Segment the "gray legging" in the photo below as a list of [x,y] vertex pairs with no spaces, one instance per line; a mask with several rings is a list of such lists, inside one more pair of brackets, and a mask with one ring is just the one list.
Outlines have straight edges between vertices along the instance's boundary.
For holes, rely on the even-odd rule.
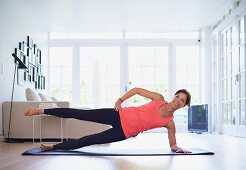
[[77,139],[66,141],[62,143],[57,144],[53,146],[55,150],[64,150],[77,149],[82,147],[91,145],[96,144],[102,144],[125,140],[126,138],[123,132],[120,120],[119,112],[118,112],[111,108],[105,109],[97,109],[87,110],[68,108],[56,108],[52,109],[46,109],[44,110],[44,114],[51,115],[58,117],[65,118],[73,118],[81,120],[89,121],[94,122],[111,125],[113,127],[100,133],[90,135]]

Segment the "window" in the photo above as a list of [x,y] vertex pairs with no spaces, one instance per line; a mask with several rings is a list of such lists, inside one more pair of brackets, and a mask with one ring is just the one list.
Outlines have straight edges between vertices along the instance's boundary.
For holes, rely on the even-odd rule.
[[[168,97],[168,47],[166,46],[158,46],[154,47],[129,47],[128,50],[129,84],[129,88],[140,87],[144,88],[161,93],[164,97]],[[137,95],[132,97],[129,101],[129,105],[139,105],[144,103],[148,100],[142,97]]]
[[80,96],[80,100],[81,106],[95,108],[110,107],[112,108],[116,99],[120,96],[120,47],[80,47],[80,92],[81,92]]
[[51,95],[59,99],[59,100],[70,101],[72,100],[72,47],[50,47],[50,53],[49,57],[50,61],[49,76],[50,74],[49,82],[50,80],[49,87],[50,95]]
[[[199,48],[196,44],[196,46],[176,46],[176,50],[175,48],[176,54],[176,90],[185,88],[189,91],[192,97],[191,101],[192,103],[191,104],[199,103],[200,101],[200,97],[199,99],[200,93],[200,61],[199,52]],[[177,123],[187,123],[187,108],[177,110],[175,115],[175,119]]]
[[[173,96],[172,92],[181,88],[185,88],[191,92],[192,98],[192,103],[200,103],[200,67],[199,48],[197,44],[191,45],[199,36],[199,32],[183,33],[127,33],[108,33],[104,34],[98,33],[50,33],[50,43],[53,47],[50,47],[50,77],[49,90],[51,95],[63,100],[71,101],[72,106],[96,108],[109,107],[113,108],[115,100],[122,94],[134,87],[140,87],[161,93],[169,102]],[[187,109],[183,109],[175,114],[176,123],[179,124],[187,123]],[[125,105],[139,105],[147,102],[147,99],[136,95],[125,103]],[[180,40],[184,39],[187,41],[180,41],[183,45],[177,45],[171,41],[171,39]],[[88,42],[88,39],[94,40]],[[143,42],[138,40],[143,39]]]
[[223,96],[220,105],[222,109],[222,116],[224,121],[222,123],[222,133],[227,134],[245,137],[246,135],[245,131],[246,129],[246,118],[245,114],[246,96],[245,84],[246,80],[245,57],[246,57],[245,52],[246,45],[245,44],[245,15],[243,17],[229,25],[222,32],[222,46],[224,50],[221,57],[222,61],[222,70],[223,76],[221,76],[222,89],[217,89],[221,91]]

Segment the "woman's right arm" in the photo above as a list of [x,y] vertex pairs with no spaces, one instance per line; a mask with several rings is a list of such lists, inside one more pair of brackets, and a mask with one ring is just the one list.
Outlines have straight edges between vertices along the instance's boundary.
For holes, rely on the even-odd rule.
[[137,94],[144,97],[148,98],[152,100],[164,100],[164,97],[160,94],[155,92],[149,91],[145,89],[141,88],[136,88],[136,87],[132,89],[127,92],[121,97],[116,101],[115,105],[115,109],[118,111],[121,107],[121,103],[122,103],[129,98]]

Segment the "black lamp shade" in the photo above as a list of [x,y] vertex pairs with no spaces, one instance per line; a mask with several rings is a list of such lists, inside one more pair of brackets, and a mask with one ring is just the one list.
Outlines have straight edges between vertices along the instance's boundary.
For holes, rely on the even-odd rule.
[[15,58],[15,62],[18,62],[18,68],[21,69],[28,69],[24,63],[19,59],[21,58],[17,58],[19,57],[14,53],[11,55]]

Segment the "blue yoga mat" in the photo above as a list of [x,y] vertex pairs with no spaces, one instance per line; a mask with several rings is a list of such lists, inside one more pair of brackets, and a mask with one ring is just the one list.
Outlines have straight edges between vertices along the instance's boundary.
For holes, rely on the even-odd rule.
[[38,148],[34,148],[26,151],[21,155],[65,155],[70,156],[68,155],[81,156],[85,155],[92,156],[166,156],[187,155],[214,155],[214,153],[204,149],[197,148],[193,148],[187,149],[193,153],[179,153],[173,152],[169,149],[155,149],[157,148],[152,149],[148,148],[136,149],[131,148],[131,149],[116,148],[100,147],[101,148],[95,147],[87,147],[89,148],[84,147],[86,148],[82,148],[79,150],[67,150],[69,151],[61,150],[56,150],[43,152]]

